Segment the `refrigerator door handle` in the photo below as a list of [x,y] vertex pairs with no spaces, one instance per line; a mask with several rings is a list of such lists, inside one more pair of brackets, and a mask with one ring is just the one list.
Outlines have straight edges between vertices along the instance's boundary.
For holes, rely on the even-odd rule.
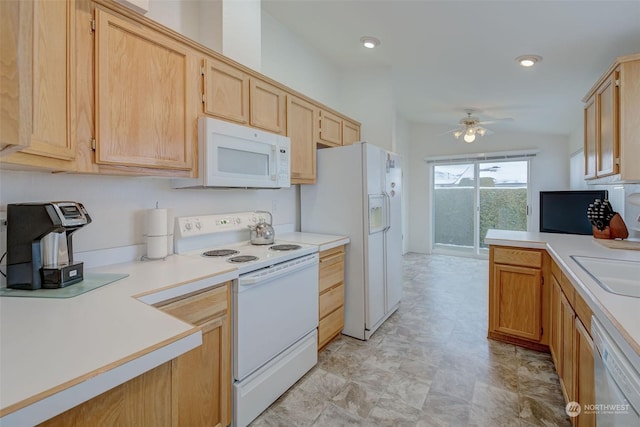
[[390,229],[391,225],[390,212],[391,214],[391,202],[389,194],[385,191],[383,193],[385,198],[385,202],[384,223],[385,225],[383,229],[383,233]]

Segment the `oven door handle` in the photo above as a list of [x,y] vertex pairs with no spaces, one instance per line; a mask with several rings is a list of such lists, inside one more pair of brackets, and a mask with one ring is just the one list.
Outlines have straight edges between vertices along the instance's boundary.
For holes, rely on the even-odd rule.
[[302,257],[298,259],[286,262],[254,272],[242,275],[238,278],[238,286],[244,286],[255,285],[261,282],[265,282],[290,273],[310,267],[318,264],[318,253]]

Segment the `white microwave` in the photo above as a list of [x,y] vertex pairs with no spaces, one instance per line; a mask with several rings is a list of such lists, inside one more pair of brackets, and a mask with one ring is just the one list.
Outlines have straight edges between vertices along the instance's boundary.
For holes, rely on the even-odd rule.
[[172,188],[198,188],[213,187],[236,188],[273,188],[290,187],[290,141],[288,137],[264,131],[207,117],[200,117],[198,124],[199,149],[198,153],[199,163],[198,178],[172,180]]

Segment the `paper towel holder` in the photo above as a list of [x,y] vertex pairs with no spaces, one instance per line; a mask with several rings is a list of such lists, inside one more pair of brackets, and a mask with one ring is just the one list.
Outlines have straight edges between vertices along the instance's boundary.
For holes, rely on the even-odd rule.
[[157,201],[155,209],[149,209],[145,211],[145,224],[146,232],[144,236],[146,240],[146,246],[147,250],[146,254],[141,257],[141,261],[164,260],[169,256],[168,244],[168,240],[170,236],[168,232],[167,209],[160,209]]

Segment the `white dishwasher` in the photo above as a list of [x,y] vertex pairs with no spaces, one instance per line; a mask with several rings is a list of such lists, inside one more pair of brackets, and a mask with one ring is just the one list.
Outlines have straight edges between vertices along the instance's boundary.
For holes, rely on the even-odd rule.
[[594,316],[591,325],[591,332],[595,347],[594,356],[595,374],[596,418],[598,427],[623,427],[640,426],[640,373],[630,362],[604,328]]

